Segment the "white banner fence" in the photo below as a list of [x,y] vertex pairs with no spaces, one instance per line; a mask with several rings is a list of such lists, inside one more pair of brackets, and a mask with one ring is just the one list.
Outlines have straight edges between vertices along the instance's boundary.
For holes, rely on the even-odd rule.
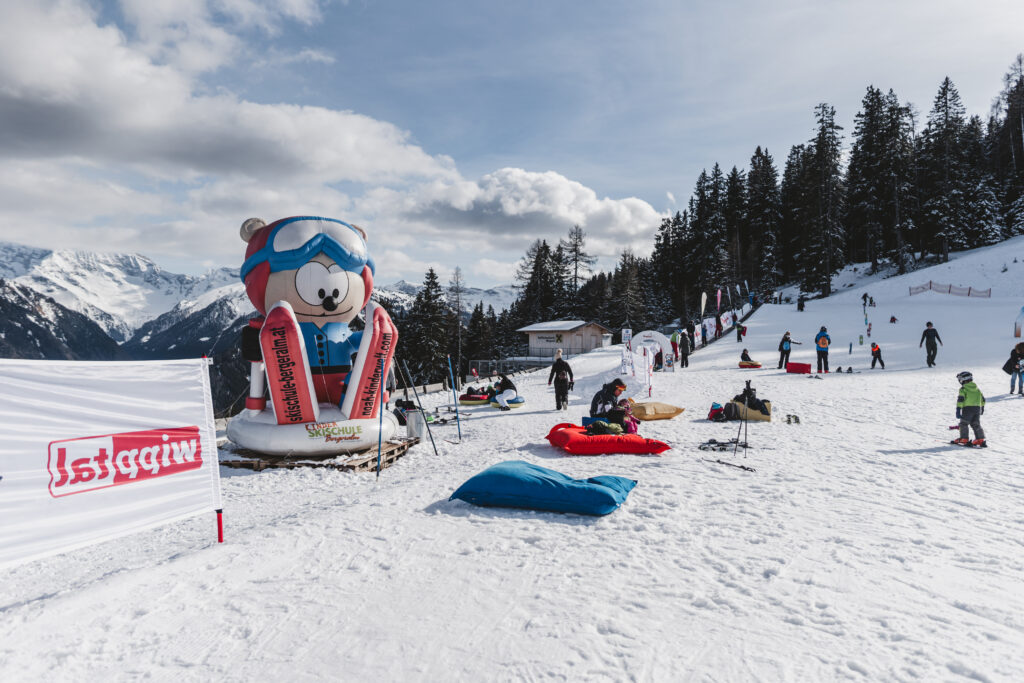
[[0,359],[0,520],[0,566],[14,564],[125,535],[221,508],[218,454],[206,359],[146,362],[29,361]]
[[957,287],[950,284],[943,284],[930,281],[924,285],[909,287],[909,295],[912,296],[927,291],[931,291],[958,296],[968,297],[991,298],[992,288],[986,290],[970,287]]

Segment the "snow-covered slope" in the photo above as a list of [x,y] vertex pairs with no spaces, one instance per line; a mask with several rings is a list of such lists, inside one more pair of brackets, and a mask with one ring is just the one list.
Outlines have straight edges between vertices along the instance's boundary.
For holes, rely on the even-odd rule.
[[[137,677],[189,680],[708,680],[1019,680],[1024,667],[1024,477],[1021,473],[1024,399],[1007,395],[1008,378],[999,370],[1012,344],[1012,322],[1021,307],[1021,281],[1000,273],[1003,251],[975,262],[966,257],[950,263],[949,281],[995,289],[991,301],[927,294],[910,297],[898,279],[870,282],[872,338],[882,345],[887,369],[870,371],[859,287],[806,307],[765,306],[752,317],[742,345],[729,336],[692,355],[689,369],[656,374],[652,396],[687,408],[672,421],[642,423],[643,435],[668,441],[674,448],[658,456],[565,457],[542,438],[554,424],[583,416],[593,391],[618,372],[619,348],[602,349],[572,360],[576,381],[568,412],[557,413],[545,372],[513,377],[528,405],[506,414],[483,406],[465,410],[460,444],[454,424],[435,428],[439,456],[422,443],[380,477],[304,469],[244,474],[222,469],[227,543],[215,544],[213,515],[0,572],[0,669],[9,680],[92,680]],[[581,477],[613,473],[639,481],[623,508],[604,518],[473,507],[447,498],[462,481],[493,463],[519,458]],[[735,437],[739,424],[706,422],[708,406],[738,394],[745,379],[774,404],[775,420],[748,425],[745,437],[753,447],[737,456],[697,450],[703,440]],[[982,421],[992,445],[985,451],[949,446],[957,386],[954,374],[969,369],[990,401]],[[811,338],[825,324],[834,340],[831,362],[860,372],[816,379],[775,370],[777,343],[787,329],[801,342],[791,360],[812,361]],[[934,321],[944,339],[936,368],[927,368],[918,341],[925,321]],[[767,364],[760,372],[736,368],[741,347]],[[757,471],[742,471],[707,459],[746,464]],[[786,424],[785,414],[799,414],[802,424]],[[924,271],[912,280],[944,277]]]

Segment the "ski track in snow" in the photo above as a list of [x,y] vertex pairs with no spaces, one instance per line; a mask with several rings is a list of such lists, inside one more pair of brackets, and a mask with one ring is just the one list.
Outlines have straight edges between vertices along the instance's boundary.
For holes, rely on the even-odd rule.
[[[473,406],[457,446],[455,425],[435,427],[439,458],[425,441],[379,477],[314,470],[247,473],[222,469],[227,543],[216,545],[213,514],[0,572],[0,678],[7,680],[388,680],[947,680],[1014,681],[1024,673],[1024,479],[1021,475],[1024,399],[1006,396],[1007,378],[999,369],[1008,354],[1018,299],[964,300],[930,293],[908,298],[902,282],[885,281],[868,286],[879,307],[869,311],[888,369],[871,371],[868,344],[856,343],[864,329],[859,288],[809,305],[801,315],[791,306],[766,306],[751,319],[743,345],[730,335],[693,355],[689,369],[655,375],[654,397],[687,408],[676,420],[642,423],[641,433],[674,445],[664,456],[564,457],[542,438],[554,423],[580,419],[599,384],[616,376],[619,348],[601,350],[571,360],[577,378],[568,413],[555,413],[545,371],[513,378],[529,403],[511,414]],[[447,498],[461,482],[493,463],[510,459],[528,460],[579,477],[613,473],[640,481],[621,509],[602,518],[476,507]],[[772,423],[749,423],[747,455],[697,451],[700,441],[736,437],[738,424],[706,422],[707,406],[738,394],[747,378],[775,407]],[[982,421],[992,445],[986,451],[948,446],[960,369],[971,369],[990,402]],[[831,363],[863,371],[816,381],[775,370],[777,341],[788,328],[799,342],[791,360],[813,360],[813,336],[824,323],[834,339]],[[943,338],[937,368],[927,369],[917,343],[925,320],[933,320]],[[735,368],[742,347],[767,366],[756,373]],[[703,461],[703,457],[747,464],[755,473]],[[785,414],[799,414],[801,425],[785,424]]]

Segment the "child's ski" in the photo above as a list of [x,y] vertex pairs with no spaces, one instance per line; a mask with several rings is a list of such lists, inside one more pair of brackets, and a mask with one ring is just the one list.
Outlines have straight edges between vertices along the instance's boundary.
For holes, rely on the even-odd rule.
[[948,442],[952,445],[955,445],[963,447],[976,448],[987,448],[987,442],[979,444],[975,444],[970,442],[964,443],[959,442],[956,440]]
[[756,472],[756,469],[748,466],[737,464],[730,463],[723,461],[719,459],[714,460],[706,459],[702,459],[707,462],[711,462],[736,468],[746,471],[752,472]]
[[283,300],[273,306],[268,313],[259,334],[260,344],[266,370],[268,386],[278,424],[291,424],[315,422],[319,419],[319,408],[301,331],[291,305]]

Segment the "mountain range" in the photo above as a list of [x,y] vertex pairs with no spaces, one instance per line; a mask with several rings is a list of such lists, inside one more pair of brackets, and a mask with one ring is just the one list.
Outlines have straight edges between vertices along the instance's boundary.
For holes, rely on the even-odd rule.
[[[247,382],[248,368],[237,351],[241,327],[256,313],[238,277],[238,268],[217,268],[200,275],[171,274],[143,255],[41,249],[0,241],[0,358],[99,360],[162,359],[207,356],[215,359],[211,374],[215,405],[220,413],[242,398],[236,389]],[[516,299],[516,290],[510,286],[487,289],[467,288],[461,304],[465,318],[480,300],[500,313]],[[421,286],[400,280],[389,285],[376,285],[373,297],[386,299],[390,308],[409,308]]]

